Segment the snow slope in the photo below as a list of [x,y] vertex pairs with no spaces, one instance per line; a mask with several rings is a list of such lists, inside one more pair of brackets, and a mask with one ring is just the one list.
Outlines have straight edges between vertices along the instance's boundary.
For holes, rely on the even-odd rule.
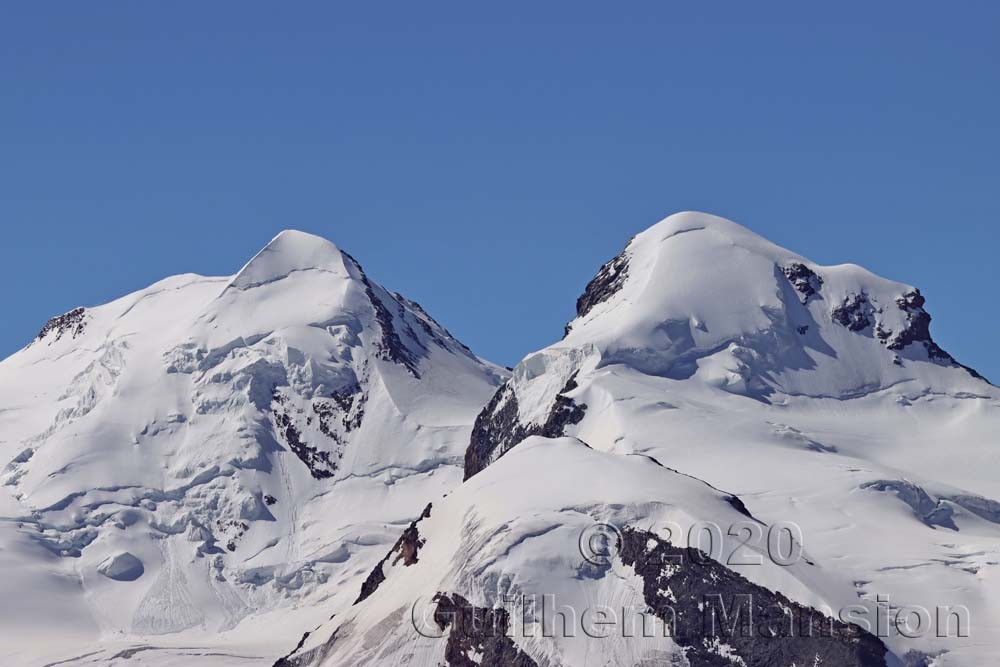
[[[258,654],[270,659],[299,635],[299,626],[330,615],[325,608],[344,592],[337,586],[368,570],[395,538],[396,527],[417,517],[425,498],[439,496],[460,481],[462,458],[474,416],[506,373],[475,356],[414,303],[371,282],[354,259],[323,239],[289,230],[279,235],[233,277],[176,276],[101,307],[78,309],[51,321],[33,343],[0,364],[0,558],[6,573],[0,588],[0,625],[5,629],[4,664],[34,664],[50,653],[53,661],[97,650],[94,659],[109,659],[121,648],[164,644],[253,645],[266,627],[267,647]],[[135,660],[162,653],[146,648]]]
[[[354,608],[312,631],[284,665],[475,664],[569,665],[644,664],[712,665],[863,664],[892,665],[989,665],[1000,645],[989,629],[1000,625],[1000,507],[999,390],[944,352],[929,335],[930,317],[916,288],[883,279],[855,265],[821,266],[768,242],[737,224],[702,213],[680,213],[636,236],[587,286],[563,340],[525,358],[477,418],[465,461],[465,483],[411,527],[377,571],[385,580]],[[474,618],[521,617],[502,594],[555,597],[579,612],[601,605],[655,610],[662,600],[697,616],[691,594],[716,591],[697,584],[719,578],[724,596],[757,584],[755,595],[784,594],[781,608],[803,605],[862,626],[885,644],[854,640],[747,643],[708,634],[675,641],[624,639],[620,630],[607,639],[516,634],[509,644],[468,630]],[[635,532],[647,530],[650,552],[695,545],[746,578],[742,583],[692,567],[651,572],[649,563],[628,550]],[[597,523],[617,525],[619,553],[595,573],[582,556],[576,538]],[[793,559],[787,538],[774,554],[767,541],[775,530],[791,529],[801,550]],[[411,609],[419,601],[422,617],[435,637],[414,636]],[[704,539],[714,523],[716,544]]]

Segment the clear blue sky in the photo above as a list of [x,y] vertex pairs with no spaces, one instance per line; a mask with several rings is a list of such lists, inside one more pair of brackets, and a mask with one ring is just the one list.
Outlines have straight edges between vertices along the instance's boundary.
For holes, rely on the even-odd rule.
[[2,317],[0,357],[27,343],[48,317],[79,305],[99,304],[174,273],[230,274],[283,227],[323,234],[356,256],[376,280],[417,300],[477,352],[505,365],[559,338],[584,283],[633,234],[676,210],[699,209],[727,216],[821,263],[853,262],[923,289],[938,341],[961,360],[998,380],[997,224],[1000,218],[1000,4],[993,2],[769,3],[575,2],[530,3],[193,3],[86,2],[9,4],[0,21],[0,193]]

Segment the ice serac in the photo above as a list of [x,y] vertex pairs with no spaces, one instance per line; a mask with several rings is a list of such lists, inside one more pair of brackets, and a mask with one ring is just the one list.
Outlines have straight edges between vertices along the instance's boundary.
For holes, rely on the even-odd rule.
[[[375,283],[354,258],[319,236],[285,230],[231,277],[175,276],[105,305],[77,309],[48,322],[34,342],[0,364],[0,520],[14,540],[37,545],[52,556],[44,576],[57,583],[70,576],[79,591],[74,606],[52,597],[53,607],[72,608],[84,643],[96,644],[99,635],[123,637],[205,632],[238,643],[267,625],[275,657],[307,626],[329,616],[329,608],[352,603],[365,576],[397,539],[397,527],[417,519],[423,506],[461,482],[464,452],[475,416],[507,373],[473,354],[416,303]],[[5,577],[0,590],[7,599],[18,598],[18,577]],[[24,652],[41,645],[31,631],[23,633]],[[0,609],[0,625],[11,619]],[[25,663],[39,664],[35,653]]]

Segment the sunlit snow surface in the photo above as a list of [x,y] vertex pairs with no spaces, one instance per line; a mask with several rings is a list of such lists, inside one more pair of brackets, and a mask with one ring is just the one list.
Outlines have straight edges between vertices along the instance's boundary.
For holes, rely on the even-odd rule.
[[[429,498],[439,496],[462,480],[461,461],[472,420],[506,372],[476,358],[415,305],[368,282],[355,262],[323,239],[285,231],[233,278],[173,277],[102,307],[86,310],[83,331],[51,332],[0,364],[0,457],[2,461],[0,620],[3,664],[58,661],[111,645],[93,657],[103,660],[130,646],[195,646],[186,654],[215,652],[273,657],[287,651],[304,627],[329,617],[340,599],[354,598],[357,575],[368,570]],[[320,479],[292,451],[276,414],[285,414],[301,440],[326,456],[314,466]],[[130,581],[116,580],[98,571],[103,561],[127,553],[142,562],[144,573]],[[419,376],[389,357],[373,300],[390,316],[398,350],[415,358]],[[151,660],[170,651],[148,649],[133,654],[132,661]]]
[[[270,664],[310,633],[295,658],[314,665],[436,665],[444,658],[444,641],[416,633],[411,616],[439,592],[457,592],[478,606],[496,606],[508,595],[550,595],[580,611],[596,605],[641,608],[641,582],[617,560],[596,568],[581,557],[578,537],[597,522],[654,530],[711,521],[724,531],[747,520],[727,498],[734,493],[763,527],[792,523],[801,529],[803,557],[790,565],[777,565],[764,549],[727,536],[716,558],[735,564],[762,553],[761,564],[731,565],[745,577],[805,605],[836,610],[888,599],[892,607],[965,605],[971,620],[969,637],[887,637],[891,665],[910,650],[936,656],[934,666],[990,664],[1000,645],[991,628],[1000,627],[1000,453],[1000,392],[921,340],[904,344],[916,318],[911,287],[883,279],[853,265],[819,266],[718,217],[686,212],[667,219],[631,240],[606,282],[612,286],[571,323],[565,339],[524,359],[508,381],[520,425],[542,424],[560,396],[586,408],[560,439],[535,437],[491,453],[489,465],[462,484],[462,464],[474,419],[508,374],[468,353],[417,306],[370,283],[352,259],[316,237],[290,232],[278,237],[234,278],[174,277],[103,307],[85,310],[83,332],[51,333],[0,364],[0,463],[6,464],[0,501],[0,622],[6,634],[4,663]],[[670,639],[589,639],[577,637],[518,637],[514,642],[540,665],[684,664],[683,652]],[[354,606],[362,582],[428,502],[432,514],[417,524],[423,544],[416,564],[385,567],[386,579],[370,597]],[[290,448],[280,415],[285,413],[303,442],[319,445],[314,474]],[[124,553],[142,561],[142,576],[120,581],[98,571],[110,561]],[[315,404],[337,395],[336,417],[322,430]]]

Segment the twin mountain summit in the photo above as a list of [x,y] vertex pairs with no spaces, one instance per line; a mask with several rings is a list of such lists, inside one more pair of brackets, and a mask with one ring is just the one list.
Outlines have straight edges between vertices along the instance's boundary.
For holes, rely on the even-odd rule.
[[[283,231],[232,277],[174,276],[102,306],[75,309],[48,322],[34,341],[0,363],[0,619],[3,664],[408,665],[688,665],[692,667],[844,665],[986,665],[1000,649],[1000,568],[999,390],[936,344],[920,290],[851,265],[821,266],[721,217],[685,211],[638,234],[585,287],[563,337],[508,370],[479,357],[415,302],[372,281],[357,260],[319,236]],[[610,549],[598,559],[584,552],[595,526],[609,529]]]

